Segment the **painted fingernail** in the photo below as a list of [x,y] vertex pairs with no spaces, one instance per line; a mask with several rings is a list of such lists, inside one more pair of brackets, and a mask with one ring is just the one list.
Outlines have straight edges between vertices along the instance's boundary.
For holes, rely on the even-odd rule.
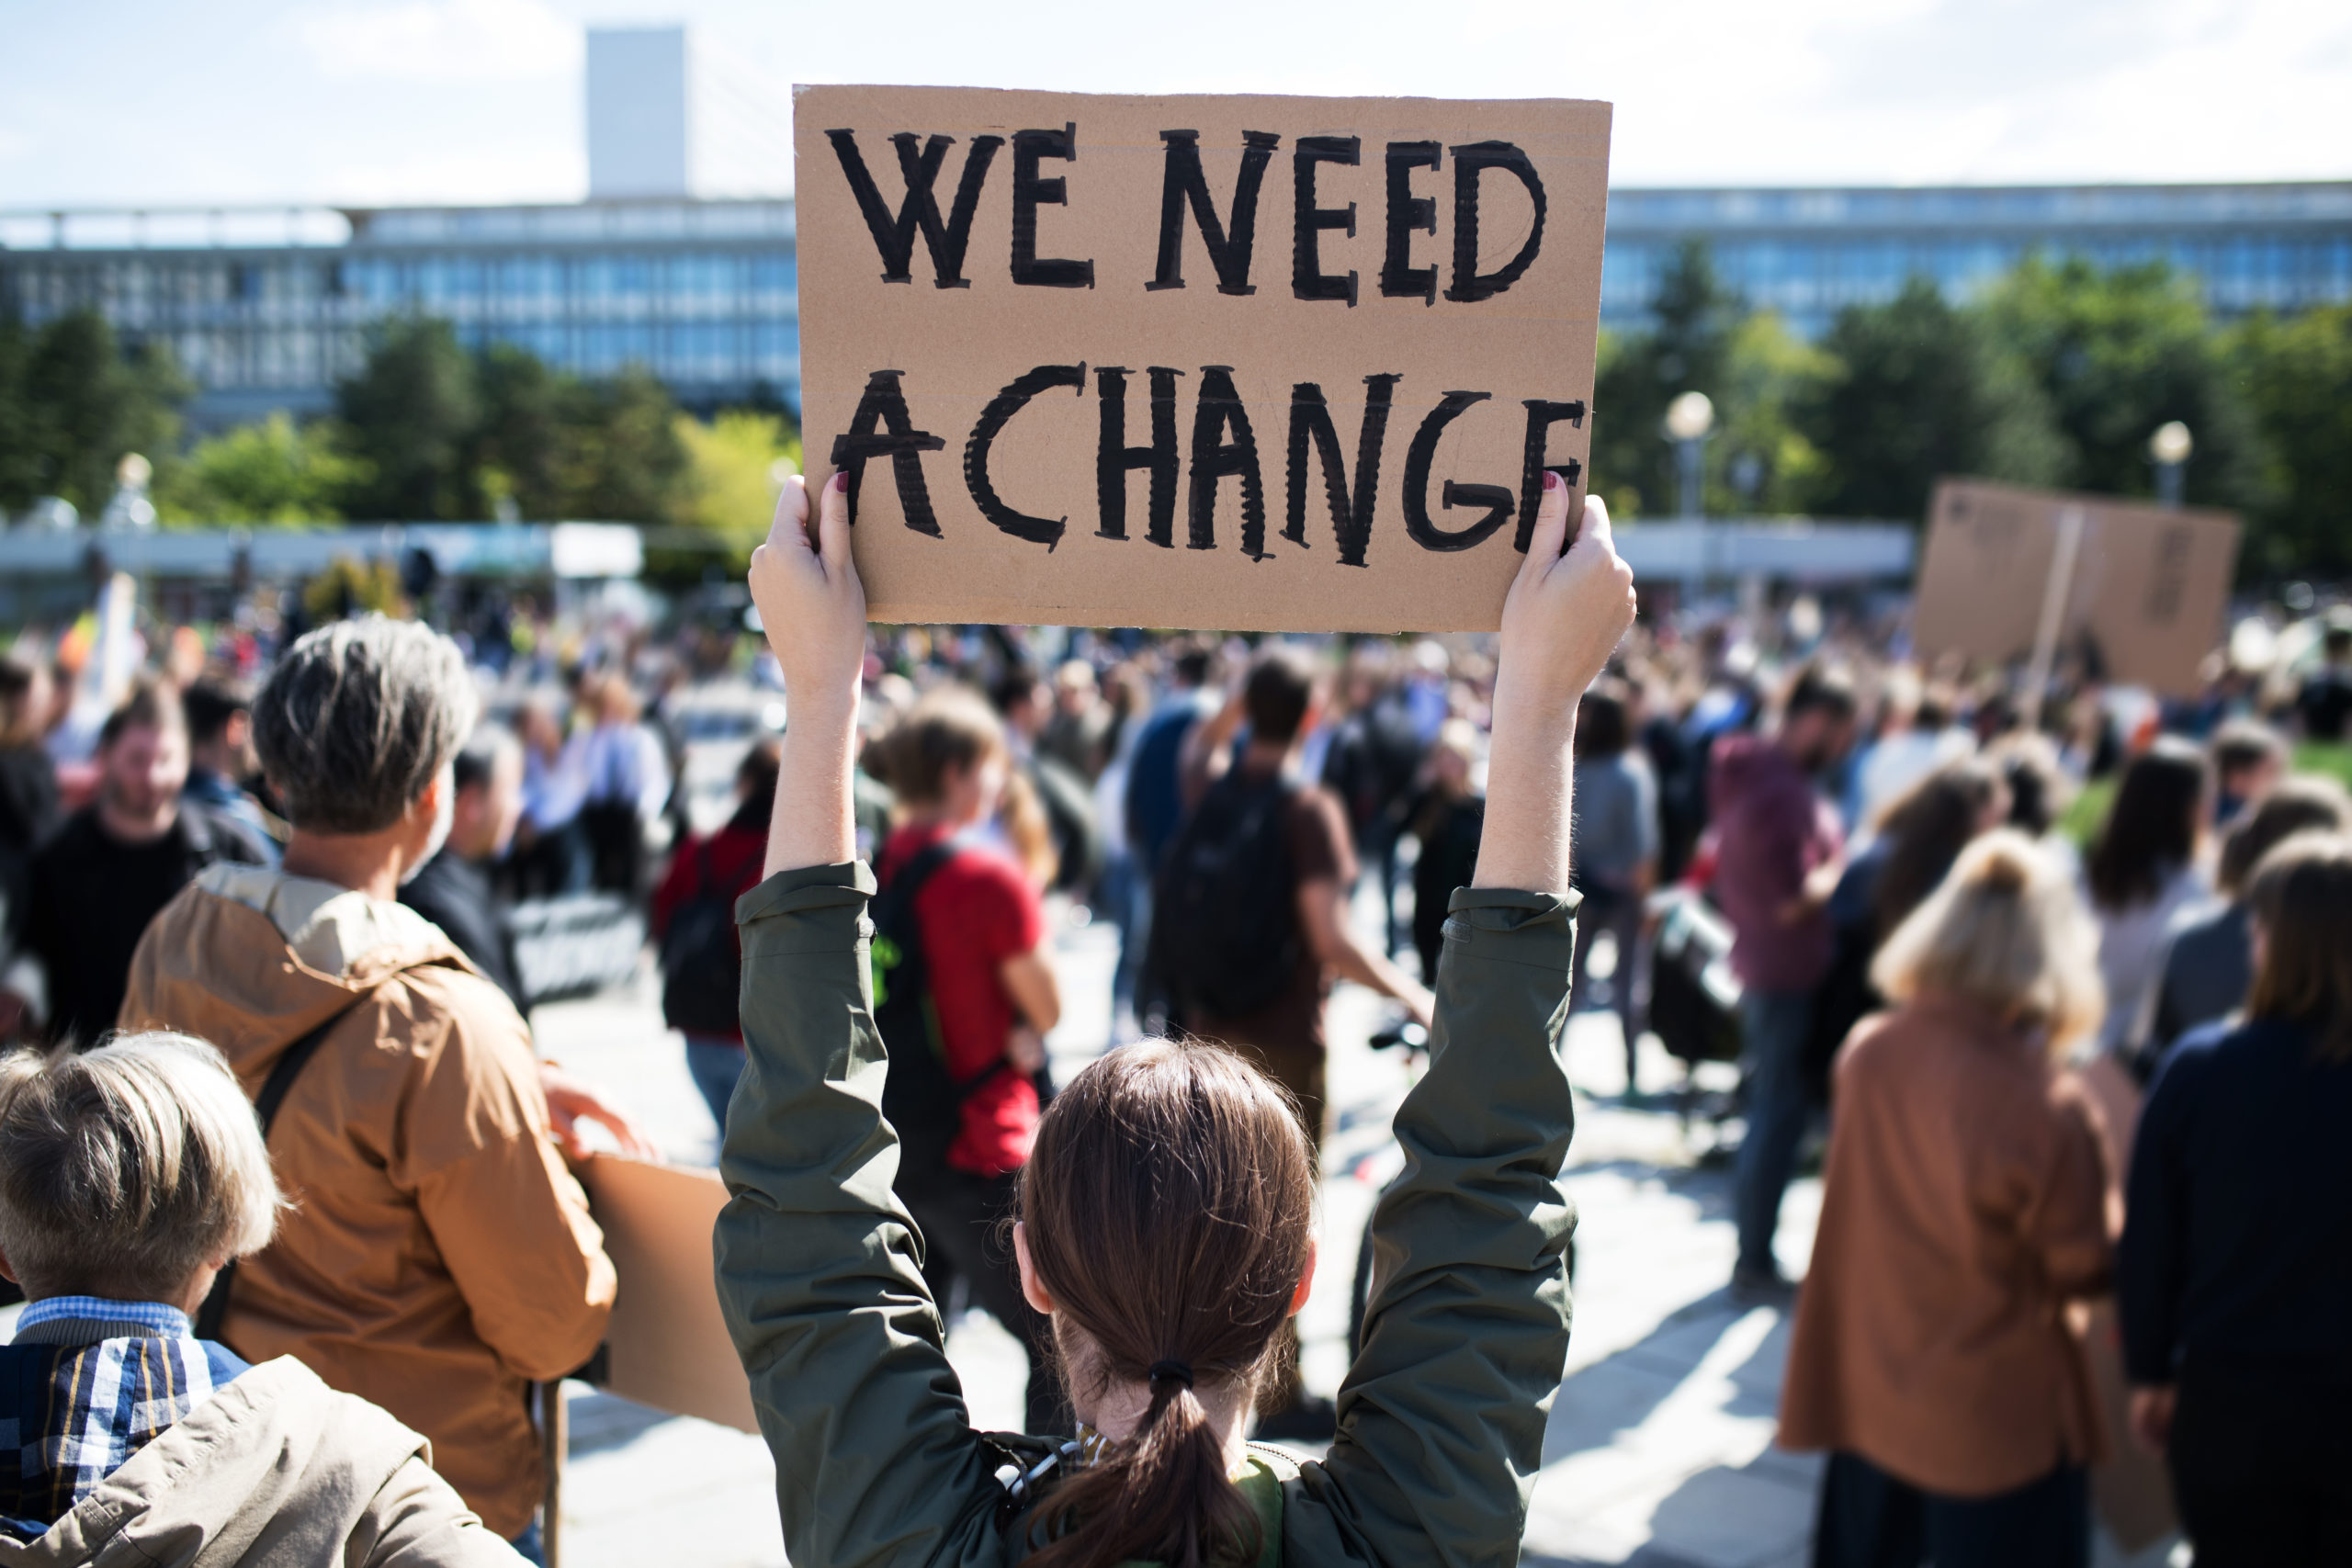
[[1546,469],[1544,476],[1544,489],[1547,491],[1556,491],[1562,488],[1564,482],[1561,476],[1555,472]]
[[845,469],[836,469],[830,481],[831,488],[838,491],[845,493],[848,488],[848,476]]

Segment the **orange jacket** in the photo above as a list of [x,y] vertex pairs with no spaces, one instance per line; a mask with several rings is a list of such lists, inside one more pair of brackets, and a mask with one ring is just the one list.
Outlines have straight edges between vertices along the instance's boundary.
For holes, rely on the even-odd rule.
[[1803,1284],[1781,1404],[1780,1442],[1792,1449],[1849,1450],[1918,1487],[1952,1496],[1984,1497],[2036,1480],[2063,1463],[2087,1464],[2104,1457],[2104,1435],[2082,1342],[2069,1322],[2069,1303],[2105,1289],[2112,1265],[2098,1117],[2072,1075],[2052,1074],[2040,1047],[1964,1001],[1926,998],[1860,1024],[1837,1060],[1832,1135],[1812,1266]]
[[276,1170],[291,1203],[271,1247],[239,1266],[222,1338],[252,1362],[290,1353],[336,1389],[373,1401],[431,1440],[436,1468],[495,1533],[510,1539],[528,1525],[544,1483],[526,1384],[576,1370],[603,1337],[616,1283],[584,1196],[552,1142],[529,1031],[505,998],[422,915],[329,884],[226,863],[209,870],[156,915],[135,953],[120,1021],[124,1028],[173,1028],[209,1041],[224,1052],[248,1094],[257,1094],[281,1052],[356,997],[368,998],[334,1028],[292,1084],[269,1135]]

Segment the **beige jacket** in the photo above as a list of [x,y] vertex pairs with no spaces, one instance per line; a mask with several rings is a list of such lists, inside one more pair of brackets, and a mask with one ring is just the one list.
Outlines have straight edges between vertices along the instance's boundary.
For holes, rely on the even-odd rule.
[[431,1439],[439,1470],[494,1533],[510,1540],[528,1525],[544,1486],[539,1444],[526,1407],[527,1384],[578,1369],[598,1347],[615,1295],[615,1276],[582,1192],[554,1145],[527,1028],[501,991],[469,964],[439,930],[413,911],[333,886],[256,867],[210,867],[154,918],[133,957],[121,1025],[181,1029],[222,1049],[248,1093],[256,1095],[279,1055],[310,1030],[365,995],[304,1067],[282,1105],[268,1139],[278,1176],[294,1203],[270,1248],[240,1265],[221,1338],[250,1362],[291,1354],[336,1388],[375,1403]]
[[2111,1265],[2098,1115],[2073,1075],[2052,1073],[2040,1047],[1966,1001],[1931,996],[1860,1024],[1837,1060],[1832,1134],[1812,1264],[1802,1289],[1781,1402],[1780,1442],[1792,1449],[1848,1450],[1928,1491],[1962,1497],[1985,1497],[2104,1456],[2105,1436],[2084,1347],[2070,1320],[2070,1305],[2106,1289]]
[[26,1544],[0,1536],[0,1568],[68,1568],[101,1562],[147,1568],[306,1568],[330,1563],[356,1568],[514,1568],[522,1561],[504,1541],[489,1532],[433,1469],[428,1443],[378,1407],[330,1389],[299,1361],[282,1358],[250,1369],[136,1453],[37,1540]]

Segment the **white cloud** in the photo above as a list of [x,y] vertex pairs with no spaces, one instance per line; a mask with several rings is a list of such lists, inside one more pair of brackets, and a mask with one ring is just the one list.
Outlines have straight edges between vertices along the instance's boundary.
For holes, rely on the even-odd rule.
[[297,37],[316,67],[326,76],[418,82],[473,82],[536,79],[577,73],[583,55],[582,28],[539,0],[398,0],[391,4],[354,6],[293,17]]

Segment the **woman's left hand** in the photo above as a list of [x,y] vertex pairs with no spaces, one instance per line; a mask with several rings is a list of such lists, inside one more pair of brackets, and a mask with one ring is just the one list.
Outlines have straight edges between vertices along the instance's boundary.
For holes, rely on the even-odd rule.
[[788,705],[855,705],[864,664],[866,635],[865,601],[852,557],[845,471],[836,471],[822,490],[815,528],[809,526],[810,504],[805,480],[797,475],[786,481],[766,541],[752,555],[748,582],[767,638],[784,675]]

